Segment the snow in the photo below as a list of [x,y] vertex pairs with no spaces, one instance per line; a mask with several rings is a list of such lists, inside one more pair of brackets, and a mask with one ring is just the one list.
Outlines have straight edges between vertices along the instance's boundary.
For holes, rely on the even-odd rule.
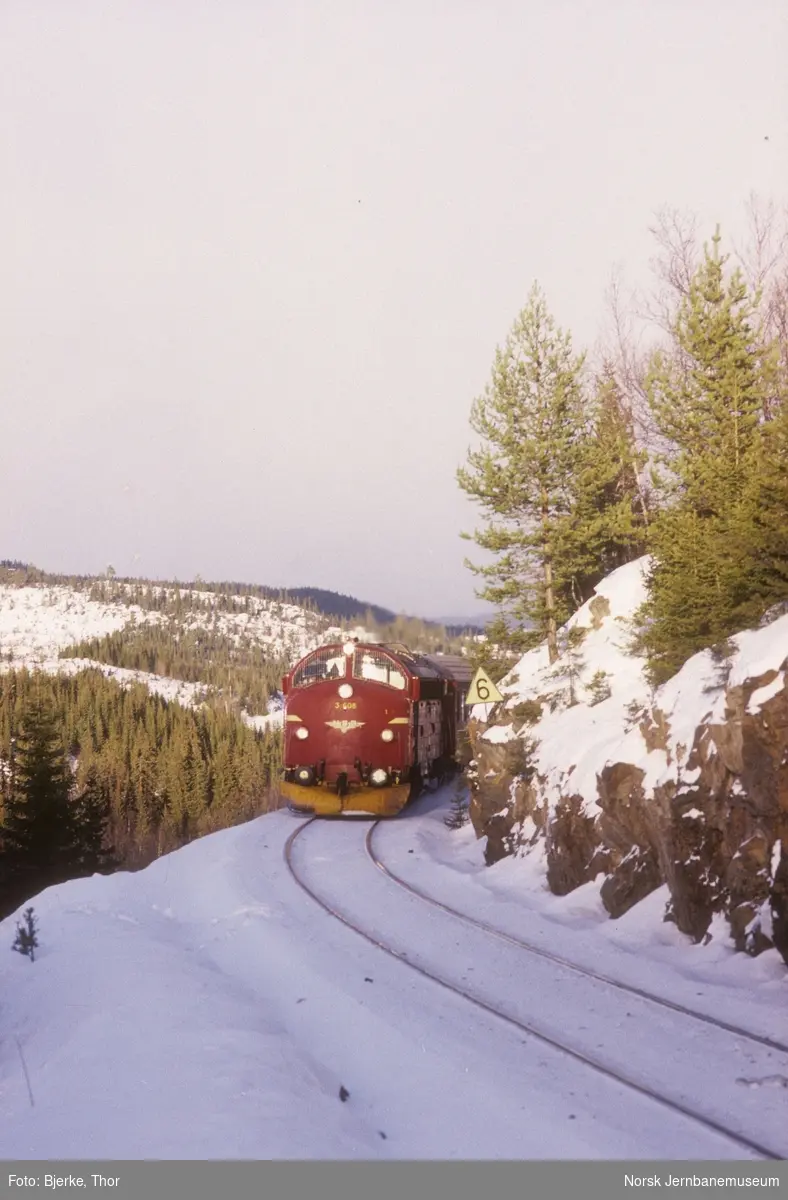
[[250,715],[245,709],[241,714],[242,721],[251,727],[262,731],[267,729],[282,728],[284,721],[284,698],[282,693],[275,693],[269,700],[267,714]]
[[[41,944],[34,963],[7,949],[0,954],[3,1036],[0,1042],[0,1156],[8,1158],[457,1158],[743,1158],[742,1148],[610,1080],[443,989],[340,925],[298,889],[283,865],[283,843],[300,822],[281,811],[199,840],[140,871],[77,881],[49,889],[33,900]],[[788,1056],[758,1047],[528,955],[405,893],[379,872],[363,853],[368,822],[317,822],[296,845],[296,863],[320,894],[402,955],[529,1025],[775,1148],[788,1151],[781,1090],[765,1083],[788,1074]],[[694,947],[660,918],[665,894],[654,894],[619,921],[606,920],[592,887],[559,899],[548,894],[537,856],[484,869],[481,846],[468,826],[452,833],[444,825],[452,789],[446,789],[376,830],[376,850],[392,869],[449,904],[582,964],[783,1039],[786,971],[774,951],[753,960],[733,954],[720,926],[708,947]],[[16,917],[0,922],[0,945],[11,947]]]
[[[556,675],[568,666],[566,653],[554,665],[549,665],[546,644],[527,652],[497,686],[506,697],[504,712],[527,700],[543,700],[542,715],[538,723],[522,730],[521,735],[535,738],[538,744],[532,757],[544,796],[558,798],[571,773],[571,792],[582,797],[589,813],[596,809],[597,772],[615,752],[628,720],[630,705],[648,705],[649,693],[640,662],[627,653],[631,635],[627,624],[636,608],[646,599],[645,574],[649,561],[646,556],[611,573],[597,588],[595,596],[575,613],[564,629],[586,629],[585,637],[575,653],[578,661],[577,705],[567,705],[567,679]],[[595,703],[590,681],[600,672],[604,672],[604,681],[611,692],[608,698]],[[610,612],[593,617],[600,599],[607,602]],[[499,740],[494,726],[483,734],[485,741]],[[474,718],[484,718],[478,705],[471,711]]]
[[159,619],[158,614],[148,614],[138,607],[119,604],[110,605],[90,600],[87,595],[68,587],[29,587],[17,588],[0,585],[0,655],[13,657],[14,662],[20,665],[32,665],[38,659],[56,659],[59,650],[82,640],[102,637],[121,630],[134,617],[140,622],[150,616]]
[[510,742],[515,736],[514,727],[513,723],[508,725],[501,725],[493,726],[485,735],[485,740],[495,744],[500,744]]
[[740,633],[732,640],[736,643],[737,653],[730,679],[730,686],[737,686],[749,678],[756,678],[774,669],[783,667],[788,661],[788,613],[765,627]]
[[[0,1155],[9,1158],[617,1158],[742,1158],[742,1148],[630,1092],[410,970],[410,961],[513,1018],[768,1145],[788,1154],[788,1132],[776,1080],[788,1080],[788,1055],[749,1043],[532,956],[398,890],[364,855],[367,822],[318,822],[306,832],[298,861],[321,894],[408,961],[394,960],[317,908],[286,873],[283,846],[298,822],[284,811],[201,839],[137,872],[73,881],[33,898],[41,945],[34,964],[10,950],[19,913],[0,923]],[[724,917],[713,919],[708,945],[695,946],[664,918],[668,889],[660,887],[618,921],[607,918],[596,880],[559,899],[547,890],[543,838],[526,854],[483,867],[484,838],[444,827],[451,789],[426,798],[375,833],[380,855],[409,882],[488,924],[603,974],[785,1042],[786,968],[775,950],[751,959],[734,951]],[[627,654],[630,618],[644,598],[645,559],[617,570],[596,589],[611,611],[589,601],[568,624],[588,631],[578,651],[577,704],[568,705],[567,678],[556,678],[543,647],[528,653],[499,686],[506,698],[500,725],[487,729],[485,739],[502,745],[516,736],[534,737],[538,785],[551,804],[567,784],[595,811],[597,774],[611,760],[641,765],[648,787],[668,779],[696,781],[685,765],[699,719],[721,720],[724,692],[718,664],[704,651],[652,697],[638,661]],[[95,667],[127,684],[134,679],[181,703],[200,703],[201,686],[56,656],[68,644],[162,617],[122,602],[99,604],[75,588],[0,588],[1,664],[69,673]],[[311,628],[307,612],[250,598],[248,611],[185,614],[185,623],[205,624],[300,654],[343,633]],[[788,616],[735,638],[729,685],[779,672],[749,698],[754,713],[785,685]],[[654,704],[668,719],[668,747],[647,752],[639,723]],[[542,720],[517,734],[508,709],[542,699]],[[265,714],[242,714],[257,729],[282,723],[282,702],[277,695]],[[596,702],[590,681],[602,670],[611,695]],[[752,923],[767,933],[771,914],[764,907]],[[537,832],[530,819],[519,832],[525,842]],[[772,878],[780,860],[780,841],[772,852]]]
[[755,690],[751,695],[747,707],[747,713],[753,714],[760,710],[763,704],[781,692],[785,686],[785,672],[778,672],[773,681]]

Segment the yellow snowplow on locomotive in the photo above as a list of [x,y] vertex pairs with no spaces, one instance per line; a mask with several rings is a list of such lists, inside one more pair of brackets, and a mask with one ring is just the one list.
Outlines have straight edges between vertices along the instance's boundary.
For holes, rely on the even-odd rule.
[[307,655],[283,678],[284,708],[283,778],[279,787],[293,812],[330,816],[360,812],[380,816],[396,815],[427,780],[441,779],[456,768],[456,729],[464,714],[462,686],[438,657],[413,655],[404,646],[351,641],[323,646]]

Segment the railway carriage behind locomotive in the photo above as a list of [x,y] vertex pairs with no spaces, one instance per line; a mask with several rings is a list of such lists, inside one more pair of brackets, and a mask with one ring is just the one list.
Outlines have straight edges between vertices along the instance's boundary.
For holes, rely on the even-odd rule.
[[350,812],[389,816],[397,814],[426,781],[440,779],[456,769],[457,730],[464,720],[464,698],[470,673],[460,658],[415,655],[401,645],[348,641],[318,648],[299,661],[283,679],[284,705],[283,777],[280,788],[291,809],[304,814],[333,815]]

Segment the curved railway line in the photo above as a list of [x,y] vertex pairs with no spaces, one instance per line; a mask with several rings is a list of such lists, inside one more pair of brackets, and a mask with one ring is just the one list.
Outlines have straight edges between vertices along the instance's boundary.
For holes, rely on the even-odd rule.
[[[515,1017],[450,982],[439,974],[410,960],[404,952],[388,944],[361,927],[312,888],[294,864],[293,847],[315,820],[310,818],[298,826],[285,842],[284,859],[288,870],[297,886],[315,902],[322,910],[387,955],[401,962],[415,972],[521,1033],[525,1033],[602,1076],[674,1113],[678,1114],[763,1159],[781,1161],[784,1155],[754,1140],[631,1078],[588,1053],[566,1043],[528,1022]],[[538,953],[591,978],[626,990],[695,1018],[702,1015],[665,1002],[658,998],[574,966],[568,961],[541,951],[451,908],[414,888],[388,870],[371,850],[371,841],[377,821],[367,833],[366,844],[372,862],[392,880],[425,902],[526,950]],[[718,1025],[726,1031],[761,1042],[765,1040],[708,1018],[709,1023]],[[784,1049],[777,1044],[767,1041],[769,1048]]]
[[743,1039],[788,1055],[788,1044],[753,1032],[652,993],[575,963],[568,959],[506,932],[486,922],[473,917],[437,899],[406,881],[385,865],[373,848],[373,834],[380,824],[377,820],[370,828],[365,840],[367,854],[378,869],[394,883],[419,899],[502,941],[554,963],[571,972],[594,980],[624,993],[630,994]]

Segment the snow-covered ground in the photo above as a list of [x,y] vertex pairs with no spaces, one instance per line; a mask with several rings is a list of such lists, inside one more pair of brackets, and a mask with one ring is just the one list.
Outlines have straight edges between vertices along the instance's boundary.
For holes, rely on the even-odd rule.
[[[35,963],[10,950],[17,919],[0,923],[0,1157],[229,1158],[742,1158],[747,1152],[470,1005],[337,923],[297,887],[282,861],[285,840],[300,822],[284,811],[194,842],[138,873],[76,881],[48,890],[33,900],[42,942]],[[788,1058],[649,1005],[510,948],[405,894],[363,856],[367,822],[314,823],[296,845],[296,861],[320,893],[419,963],[598,1058],[775,1148],[788,1153],[788,1123],[784,1122]],[[645,913],[646,902],[618,922],[606,920],[594,893],[582,889],[560,900],[547,894],[537,857],[483,868],[481,848],[468,827],[452,833],[442,824],[451,795],[444,791],[376,830],[376,849],[394,870],[458,908],[609,974],[785,1041],[787,971],[774,951],[753,962],[734,955],[722,935],[700,949]]]

